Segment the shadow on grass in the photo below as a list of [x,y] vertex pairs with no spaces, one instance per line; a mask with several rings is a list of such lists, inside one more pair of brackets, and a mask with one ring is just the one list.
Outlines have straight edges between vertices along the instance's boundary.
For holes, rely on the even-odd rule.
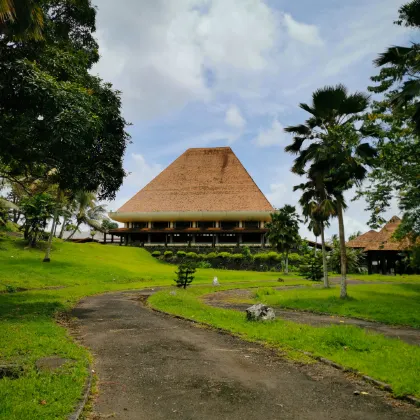
[[64,305],[60,302],[60,297],[49,294],[41,294],[39,293],[31,295],[32,294],[9,293],[11,294],[0,294],[0,320],[31,320],[31,319],[35,320],[41,317],[50,318],[57,312],[65,309]]

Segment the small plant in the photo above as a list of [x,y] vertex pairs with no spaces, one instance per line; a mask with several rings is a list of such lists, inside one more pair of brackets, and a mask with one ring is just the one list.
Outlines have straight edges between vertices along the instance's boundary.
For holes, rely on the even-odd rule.
[[323,277],[323,272],[322,257],[321,253],[316,254],[318,255],[310,254],[304,256],[299,268],[300,274],[304,276],[304,278],[314,281],[320,281]]
[[151,255],[152,255],[152,256],[157,258],[161,256],[161,251],[156,251],[158,250],[154,251],[153,251]]
[[215,252],[211,252],[206,255],[206,259],[213,259],[217,257],[217,254]]
[[177,287],[183,287],[185,290],[187,286],[191,284],[194,279],[194,275],[196,271],[196,267],[191,264],[182,264],[178,266],[178,271],[176,271],[177,278],[175,280]]
[[240,253],[236,254],[232,254],[231,256],[231,259],[235,261],[240,261],[244,259],[245,258],[243,254],[239,254]]
[[197,268],[203,268],[205,269],[212,268],[212,266],[210,262],[206,261],[199,261],[196,265]]
[[218,253],[217,257],[223,259],[227,259],[231,258],[232,254],[228,252],[222,252]]
[[181,250],[179,252],[178,250],[176,254],[178,258],[185,258],[186,254],[186,252]]
[[274,295],[277,293],[275,289],[273,288],[258,288],[254,295],[255,298],[261,298],[265,296]]
[[15,293],[17,292],[17,288],[11,285],[7,285],[5,286],[6,290],[6,293]]
[[173,257],[173,252],[168,250],[169,251],[165,251],[164,253],[164,257],[165,259],[169,259]]
[[197,257],[198,260],[206,260],[207,256],[206,254],[198,254]]
[[197,259],[197,253],[193,252],[188,252],[187,254],[186,252],[186,257],[189,259]]
[[241,250],[242,254],[245,260],[246,259],[248,260],[252,259],[252,255],[249,247],[248,246],[244,246]]

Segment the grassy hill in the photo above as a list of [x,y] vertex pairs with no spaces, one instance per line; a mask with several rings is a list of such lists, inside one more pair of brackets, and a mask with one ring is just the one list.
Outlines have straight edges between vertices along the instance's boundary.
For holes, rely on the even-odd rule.
[[[21,239],[2,236],[0,240],[0,364],[16,363],[24,369],[18,379],[4,378],[0,380],[0,419],[17,420],[49,419],[66,418],[80,398],[86,376],[86,365],[90,357],[88,351],[75,343],[65,328],[56,322],[57,315],[68,310],[84,296],[115,290],[135,289],[152,286],[165,286],[173,284],[175,266],[157,261],[145,249],[94,244],[75,244],[58,241],[54,243],[51,263],[42,263],[43,251],[36,249],[25,249]],[[197,270],[195,284],[211,285],[213,277],[217,276],[222,284],[233,282],[242,287],[249,286],[257,280],[260,285],[278,278],[279,273],[262,273],[205,269]],[[38,372],[34,363],[41,357],[56,355],[73,361],[55,372]],[[17,293],[5,293],[14,289],[28,289]],[[291,278],[290,283],[305,283],[305,281]]]

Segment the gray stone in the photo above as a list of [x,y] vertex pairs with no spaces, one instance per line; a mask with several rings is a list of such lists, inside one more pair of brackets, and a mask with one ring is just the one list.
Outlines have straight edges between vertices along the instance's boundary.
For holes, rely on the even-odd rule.
[[220,284],[217,277],[214,277],[212,284],[212,285],[216,287],[219,286],[220,286]]
[[273,309],[263,304],[256,304],[246,309],[246,311],[247,319],[251,321],[258,321],[262,320],[263,321],[275,319],[275,314]]
[[63,358],[56,356],[52,356],[48,357],[45,357],[37,360],[36,363],[36,368],[40,371],[53,371],[61,367],[65,364],[65,363],[73,361],[70,359]]
[[176,292],[175,291],[171,291],[170,294],[172,296],[176,296]]

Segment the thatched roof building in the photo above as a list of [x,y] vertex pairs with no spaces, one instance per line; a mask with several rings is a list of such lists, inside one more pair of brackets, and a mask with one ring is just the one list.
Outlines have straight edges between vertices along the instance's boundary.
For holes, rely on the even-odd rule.
[[379,231],[371,230],[346,243],[346,247],[361,249],[367,254],[369,274],[374,271],[374,266],[378,267],[378,271],[382,271],[383,275],[393,269],[395,273],[397,263],[401,258],[401,252],[409,250],[411,245],[409,239],[398,240],[393,237],[394,234],[401,222],[400,218],[394,215],[385,226]]

